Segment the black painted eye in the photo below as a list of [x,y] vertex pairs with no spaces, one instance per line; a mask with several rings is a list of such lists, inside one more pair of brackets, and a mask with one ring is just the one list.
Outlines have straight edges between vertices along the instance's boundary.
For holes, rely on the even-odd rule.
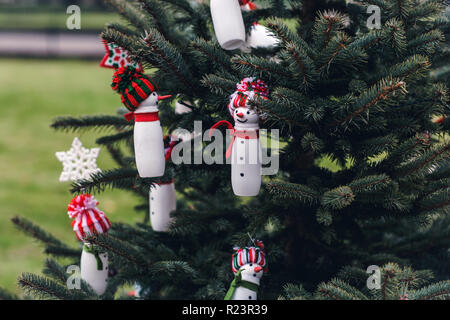
[[249,265],[252,266],[252,264]]
[[256,274],[253,274],[254,277],[256,277]]
[[250,114],[250,111],[247,111],[247,114]]

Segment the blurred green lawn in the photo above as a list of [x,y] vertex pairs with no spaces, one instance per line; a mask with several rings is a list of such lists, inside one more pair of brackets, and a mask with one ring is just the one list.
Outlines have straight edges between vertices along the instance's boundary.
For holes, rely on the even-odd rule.
[[[71,16],[67,14],[64,9],[59,12],[37,12],[33,11],[27,12],[0,12],[0,29],[31,30],[35,31],[51,29],[65,31],[67,30],[66,23],[67,19]],[[106,23],[121,22],[120,16],[115,13],[107,12],[89,12],[81,11],[81,31],[92,30],[99,31],[103,29]]]
[[[0,286],[19,294],[21,290],[16,286],[17,277],[23,272],[40,273],[44,262],[43,247],[14,227],[10,220],[14,215],[20,215],[30,219],[57,237],[73,246],[77,245],[66,211],[67,205],[73,196],[69,193],[70,182],[60,183],[59,178],[62,166],[55,156],[55,152],[69,150],[74,136],[79,136],[85,147],[91,148],[95,146],[94,141],[102,132],[65,133],[52,130],[49,126],[53,118],[60,115],[79,115],[105,113],[112,114],[120,105],[120,98],[109,88],[113,70],[100,68],[96,62],[0,59],[0,109],[2,113],[0,119]],[[131,193],[110,190],[96,196],[100,203],[99,207],[114,221],[130,222],[141,221],[143,217],[132,209],[138,200]],[[102,148],[98,161],[98,166],[104,170],[116,167],[106,150]]]

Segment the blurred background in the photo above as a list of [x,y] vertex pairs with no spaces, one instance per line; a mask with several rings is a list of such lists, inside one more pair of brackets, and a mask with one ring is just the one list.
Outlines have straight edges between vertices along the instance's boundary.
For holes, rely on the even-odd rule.
[[[120,17],[108,9],[101,0],[0,0],[0,168],[1,172],[0,187],[0,286],[12,292],[21,294],[16,284],[17,278],[24,271],[40,274],[45,257],[40,246],[31,239],[15,229],[10,220],[17,215],[27,217],[67,243],[77,246],[67,213],[67,205],[73,197],[69,193],[71,182],[59,182],[62,165],[55,156],[55,152],[69,150],[74,137],[79,137],[85,148],[96,147],[95,140],[101,134],[90,132],[56,132],[49,126],[53,118],[61,115],[112,114],[121,105],[119,96],[110,88],[113,70],[98,67],[105,51],[99,35],[105,23],[121,21]],[[99,207],[114,221],[131,222],[142,221],[142,217],[133,210],[136,201],[130,192],[109,191],[96,196],[100,203]],[[66,22],[71,15],[66,12],[69,5],[78,5],[81,10],[81,30],[68,30]],[[103,171],[115,166],[105,150],[101,150],[97,163]]]

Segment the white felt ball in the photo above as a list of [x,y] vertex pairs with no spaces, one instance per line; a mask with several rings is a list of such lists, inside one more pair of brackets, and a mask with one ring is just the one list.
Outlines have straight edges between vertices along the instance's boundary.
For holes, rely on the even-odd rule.
[[278,46],[280,41],[274,35],[269,29],[259,24],[254,24],[250,29],[245,45],[240,49],[245,52],[249,52],[253,48],[274,48]]

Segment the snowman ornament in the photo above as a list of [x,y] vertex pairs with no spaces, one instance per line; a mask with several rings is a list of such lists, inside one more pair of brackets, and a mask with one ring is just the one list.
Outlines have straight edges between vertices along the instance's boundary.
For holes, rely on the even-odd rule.
[[235,276],[225,297],[224,300],[257,300],[257,296],[261,278],[266,271],[267,273],[267,263],[264,252],[264,247],[262,241],[256,241],[256,246],[241,248],[235,248],[235,252],[232,257],[232,269],[235,275]]
[[[176,210],[176,192],[173,178],[166,181],[161,181],[151,187],[149,193],[150,215],[150,222],[153,230],[157,232],[167,232],[173,219],[170,215],[172,212]],[[172,150],[180,141],[180,139],[174,136],[166,136],[165,139],[165,160],[170,161]]]
[[72,220],[72,227],[78,240],[83,241],[83,248],[80,262],[81,278],[89,284],[97,295],[102,295],[105,291],[107,287],[109,268],[108,257],[107,253],[94,245],[88,242],[85,238],[90,235],[106,233],[111,226],[110,222],[104,213],[97,208],[98,202],[94,197],[88,194],[83,194],[73,198],[68,207],[68,215]]
[[140,178],[159,177],[164,175],[165,169],[164,149],[162,128],[158,114],[158,102],[171,97],[171,95],[161,96],[156,92],[157,87],[152,81],[152,79],[141,72],[132,67],[123,68],[121,67],[115,73],[111,87],[120,94],[123,104],[131,111],[124,115],[128,122],[134,119],[135,123],[134,128],[134,144],[136,165]]
[[210,136],[215,128],[224,125],[230,130],[232,138],[226,152],[226,158],[231,158],[231,181],[234,194],[238,196],[254,196],[258,195],[261,185],[262,179],[261,175],[262,171],[262,151],[259,136],[259,122],[264,116],[254,108],[250,107],[249,102],[257,98],[268,99],[268,95],[269,91],[267,85],[261,80],[253,77],[243,79],[237,86],[237,91],[230,98],[230,102],[228,106],[229,111],[235,122],[234,126],[229,122],[224,120],[220,121],[213,126],[210,131]]

